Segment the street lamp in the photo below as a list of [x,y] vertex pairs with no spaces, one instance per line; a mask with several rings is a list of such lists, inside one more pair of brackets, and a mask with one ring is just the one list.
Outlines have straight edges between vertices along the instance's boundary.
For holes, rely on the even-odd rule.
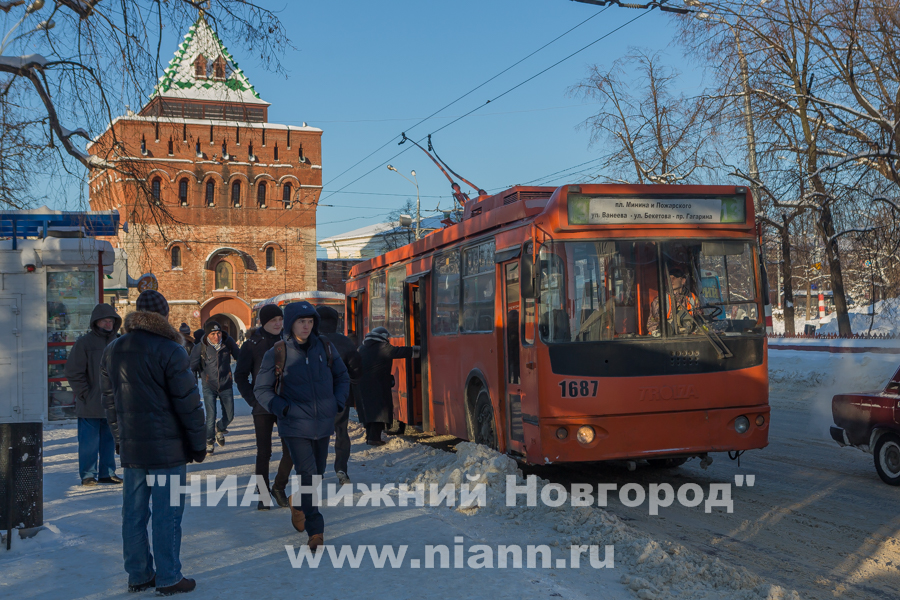
[[398,171],[398,170],[389,164],[387,168],[392,171],[395,172],[408,181],[409,181],[415,185],[417,192],[416,213],[415,232],[414,237],[417,242],[420,238],[420,202],[419,187],[417,181],[415,169],[410,172],[414,180],[411,180]]

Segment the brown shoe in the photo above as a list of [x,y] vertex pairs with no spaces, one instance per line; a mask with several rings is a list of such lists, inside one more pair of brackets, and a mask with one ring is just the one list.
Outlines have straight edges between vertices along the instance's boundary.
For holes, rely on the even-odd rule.
[[324,544],[324,534],[316,534],[309,537],[308,544],[310,551],[314,553],[317,551],[318,547]]
[[298,532],[303,532],[305,529],[305,515],[300,508],[295,506],[292,500],[292,496],[289,496],[288,500],[291,511],[291,523]]
[[158,596],[167,596],[179,593],[185,593],[193,591],[196,587],[196,583],[194,579],[183,578],[178,582],[170,586],[160,587],[156,587],[156,592]]

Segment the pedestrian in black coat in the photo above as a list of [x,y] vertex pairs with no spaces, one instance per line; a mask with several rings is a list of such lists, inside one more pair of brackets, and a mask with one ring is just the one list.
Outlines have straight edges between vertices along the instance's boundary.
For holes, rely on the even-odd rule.
[[[182,337],[168,322],[168,304],[162,294],[154,290],[146,290],[137,298],[136,311],[126,316],[123,336],[108,345],[101,359],[102,401],[119,450],[124,472],[122,516],[122,532],[124,563],[128,576],[129,592],[140,592],[155,586],[159,596],[192,591],[196,585],[195,580],[182,577],[180,561],[181,525],[186,495],[177,493],[175,486],[185,485],[187,462],[203,462],[206,455],[204,417],[196,382],[190,371],[188,357],[182,345]],[[151,554],[147,526],[152,517],[153,554]]]
[[[209,318],[204,325],[205,334],[200,343],[195,346],[191,355],[191,370],[200,373],[206,415],[207,437],[207,452],[212,454],[215,448],[214,443],[224,447],[225,443],[224,433],[234,417],[233,380],[231,365],[232,358],[238,359],[240,350],[235,340],[226,334],[218,321]],[[217,398],[221,406],[222,418],[216,422],[216,402]]]
[[[234,373],[234,380],[242,396],[251,408],[255,431],[257,448],[255,468],[256,475],[260,475],[271,492],[279,506],[288,507],[288,501],[285,491],[293,465],[288,451],[282,439],[282,453],[273,487],[269,482],[269,466],[272,454],[272,436],[277,419],[258,402],[253,389],[264,355],[280,340],[283,324],[283,314],[281,308],[273,304],[263,306],[259,313],[260,327],[252,332],[242,346]],[[258,510],[267,510],[270,506],[261,500],[258,504]]]
[[93,308],[89,332],[77,340],[69,352],[65,366],[65,375],[73,391],[76,405],[79,475],[83,486],[97,485],[98,477],[100,483],[121,483],[115,472],[115,444],[101,400],[101,379],[100,375],[101,357],[107,345],[117,338],[117,332],[123,321],[111,305],[102,302]]
[[356,406],[356,400],[359,393],[358,389],[359,379],[361,375],[361,359],[356,344],[348,337],[337,331],[339,315],[335,309],[329,306],[318,306],[316,310],[319,316],[319,333],[330,341],[338,352],[346,367],[350,378],[350,394],[344,407],[335,418],[335,456],[333,467],[341,485],[351,483],[347,473],[351,446],[348,430],[349,415],[351,407]]
[[417,358],[419,354],[419,346],[397,347],[390,344],[390,332],[383,327],[379,327],[368,333],[358,350],[361,357],[360,402],[357,406],[357,411],[367,430],[367,445],[382,445],[381,433],[393,423],[393,402],[392,389],[394,385],[391,369],[394,359]]

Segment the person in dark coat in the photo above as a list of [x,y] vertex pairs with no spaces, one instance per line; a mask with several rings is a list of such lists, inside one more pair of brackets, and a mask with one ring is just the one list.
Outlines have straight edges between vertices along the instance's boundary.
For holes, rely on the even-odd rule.
[[355,406],[358,395],[358,385],[361,372],[361,359],[355,343],[348,337],[337,331],[339,320],[339,313],[332,307],[325,305],[316,307],[319,318],[319,333],[333,344],[347,368],[350,381],[350,393],[343,409],[337,416],[335,420],[335,456],[333,466],[339,481],[342,485],[351,483],[347,473],[351,445],[348,430],[348,425],[350,409]]
[[194,331],[193,336],[193,341],[194,345],[195,345],[199,344],[202,340],[206,332],[202,329],[198,329]]
[[[280,382],[276,382],[276,347],[266,352],[254,385],[255,396],[264,409],[277,416],[279,434],[287,447],[302,485],[311,487],[314,475],[323,475],[326,466],[329,440],[334,431],[335,418],[345,405],[349,392],[350,382],[346,367],[337,351],[329,341],[318,334],[318,315],[310,302],[289,303],[285,308],[283,335],[285,355]],[[296,498],[289,498],[292,524],[299,531],[307,531],[309,535],[308,546],[313,552],[324,543],[324,518],[312,501],[312,494],[301,494],[298,502]]]
[[[186,483],[186,463],[202,462],[206,456],[204,418],[196,381],[190,371],[188,356],[182,345],[182,336],[167,322],[168,304],[160,292],[148,289],[138,296],[135,311],[125,316],[125,334],[108,345],[102,356],[100,369],[103,405],[118,448],[124,472],[122,519],[123,554],[130,592],[139,592],[155,586],[158,594],[166,595],[194,590],[196,582],[182,576],[180,559],[181,525],[186,497],[169,488]],[[147,526],[151,517],[150,504],[152,500],[153,555],[150,551]]]
[[183,340],[182,344],[186,351],[189,357],[192,353],[193,347],[195,346],[190,328],[186,323],[182,323],[179,329],[179,332],[182,336]]
[[[234,417],[233,378],[231,368],[232,357],[236,360],[239,356],[239,348],[234,339],[227,335],[216,320],[208,319],[204,325],[205,334],[200,343],[195,346],[191,355],[191,370],[200,374],[206,415],[207,441],[207,453],[212,454],[215,448],[215,444],[224,447],[225,443],[224,433]],[[216,399],[221,404],[222,418],[216,423]]]
[[366,429],[368,445],[378,446],[386,443],[381,440],[381,433],[393,423],[393,406],[392,389],[394,384],[391,372],[393,359],[418,358],[419,346],[397,347],[390,344],[390,333],[385,327],[378,327],[368,333],[359,349],[361,360],[360,395],[361,402],[357,406],[357,412]]
[[[260,327],[252,332],[242,346],[234,373],[235,382],[242,396],[252,409],[257,448],[255,474],[263,477],[267,488],[270,488],[269,467],[272,454],[272,436],[277,418],[262,407],[256,398],[253,388],[265,353],[280,340],[283,326],[283,313],[279,306],[271,304],[263,306],[259,313]],[[287,507],[288,503],[285,491],[293,465],[289,453],[282,439],[282,455],[271,492],[279,506]],[[270,506],[261,500],[258,504],[258,510],[267,510]]]
[[79,475],[83,486],[94,486],[99,482],[120,484],[122,480],[116,476],[115,443],[101,401],[100,364],[102,353],[109,343],[116,339],[122,320],[111,305],[102,303],[94,307],[91,315],[89,332],[77,340],[68,355],[65,367],[65,375],[73,391],[76,405]]

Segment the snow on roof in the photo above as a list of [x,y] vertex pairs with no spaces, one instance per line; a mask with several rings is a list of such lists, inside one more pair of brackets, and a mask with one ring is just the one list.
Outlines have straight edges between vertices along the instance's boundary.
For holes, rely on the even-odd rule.
[[[353,239],[370,238],[377,235],[394,234],[408,231],[408,228],[395,226],[393,223],[378,223],[320,240],[319,244],[342,240]],[[443,226],[441,222],[443,216],[422,217],[420,227],[423,229],[441,229]]]
[[[237,102],[251,104],[270,104],[262,100],[224,45],[202,15],[201,15],[188,31],[150,97],[156,97],[211,101]],[[216,77],[216,61],[221,58],[224,63],[224,77]],[[197,75],[197,60],[202,56],[205,61],[205,74]]]

